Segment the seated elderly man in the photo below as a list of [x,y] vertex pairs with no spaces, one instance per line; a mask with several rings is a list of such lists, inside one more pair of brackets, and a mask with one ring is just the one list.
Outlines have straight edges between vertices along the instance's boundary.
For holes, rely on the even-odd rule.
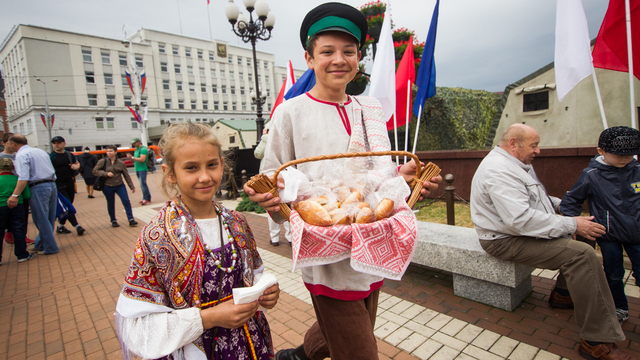
[[494,257],[538,268],[559,269],[561,273],[555,287],[571,293],[574,303],[576,321],[581,328],[580,355],[588,359],[634,359],[617,347],[615,342],[626,339],[616,317],[614,304],[602,266],[593,248],[586,244],[572,239],[570,235],[577,234],[591,240],[604,234],[606,230],[602,225],[592,222],[593,217],[566,217],[555,213],[561,200],[549,196],[537,177],[531,164],[535,156],[541,152],[538,147],[540,137],[536,130],[523,124],[514,124],[504,133],[499,146],[493,149],[480,164],[473,178],[471,190],[471,215],[483,249]]

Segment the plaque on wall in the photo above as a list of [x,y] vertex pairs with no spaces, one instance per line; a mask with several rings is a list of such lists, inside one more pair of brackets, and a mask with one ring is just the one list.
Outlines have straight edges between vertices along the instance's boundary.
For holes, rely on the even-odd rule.
[[216,49],[217,47],[217,56],[219,57],[226,58],[227,56],[227,51],[226,44],[217,44]]

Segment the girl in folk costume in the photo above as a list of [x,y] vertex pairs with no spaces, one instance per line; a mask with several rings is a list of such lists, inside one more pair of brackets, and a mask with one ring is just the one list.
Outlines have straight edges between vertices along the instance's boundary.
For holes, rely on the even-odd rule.
[[279,297],[279,288],[277,284],[267,289],[256,302],[234,306],[231,289],[253,285],[262,274],[264,267],[245,217],[212,201],[222,178],[224,163],[219,142],[207,126],[189,123],[174,125],[165,130],[160,143],[164,156],[162,189],[168,195],[173,196],[143,230],[137,242],[127,276],[116,307],[116,325],[125,360],[134,354],[145,358],[266,360],[275,358],[269,327],[265,315],[258,310],[259,305],[270,310],[275,306]]

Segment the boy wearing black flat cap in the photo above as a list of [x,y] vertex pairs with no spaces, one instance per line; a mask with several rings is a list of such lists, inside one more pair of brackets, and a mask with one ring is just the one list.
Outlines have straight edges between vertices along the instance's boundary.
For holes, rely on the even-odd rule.
[[[389,151],[390,146],[384,113],[377,99],[365,96],[351,97],[346,94],[346,86],[356,75],[361,54],[360,50],[366,38],[368,26],[364,15],[352,6],[340,3],[325,3],[311,10],[301,24],[300,37],[308,67],[315,72],[316,84],[308,93],[286,101],[276,109],[272,118],[269,139],[263,160],[263,172],[270,175],[281,165],[291,160],[327,154],[372,151]],[[355,271],[347,259],[329,265],[311,266],[302,269],[303,280],[311,295],[317,319],[305,336],[304,344],[295,349],[280,350],[276,355],[276,360],[316,360],[330,357],[334,360],[378,360],[377,343],[373,332],[376,315],[379,291],[383,283],[383,278]],[[277,212],[280,199],[269,194],[258,194],[246,185],[244,189],[251,199],[269,211],[276,223],[285,221]],[[321,162],[310,162],[297,165],[297,169],[313,181]],[[400,173],[406,178],[415,175],[415,164],[409,163],[400,168]],[[425,183],[425,195],[431,190],[437,188],[440,177]],[[385,161],[382,157],[373,157],[373,171]],[[284,188],[284,181],[279,177],[278,187]]]
[[605,274],[614,300],[618,321],[622,324],[629,316],[629,308],[624,289],[623,247],[632,263],[632,272],[638,285],[640,278],[640,165],[633,155],[640,155],[640,131],[629,127],[619,126],[606,129],[600,134],[597,151],[599,155],[593,158],[571,190],[564,196],[560,205],[561,212],[568,216],[580,216],[583,202],[587,199],[590,214],[596,222],[605,226],[607,233],[596,240],[601,249]]

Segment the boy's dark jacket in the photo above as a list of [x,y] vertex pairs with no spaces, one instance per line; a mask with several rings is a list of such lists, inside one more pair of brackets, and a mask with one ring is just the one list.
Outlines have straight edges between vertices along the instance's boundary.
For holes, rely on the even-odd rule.
[[582,204],[585,200],[589,200],[588,205],[590,214],[595,217],[594,221],[605,226],[607,233],[602,236],[601,240],[625,243],[640,243],[640,164],[635,159],[624,167],[620,168],[604,164],[597,160],[599,155],[591,160],[588,168],[584,169],[581,175],[570,191],[564,196],[560,205],[560,211],[567,216],[580,216],[582,209]]

